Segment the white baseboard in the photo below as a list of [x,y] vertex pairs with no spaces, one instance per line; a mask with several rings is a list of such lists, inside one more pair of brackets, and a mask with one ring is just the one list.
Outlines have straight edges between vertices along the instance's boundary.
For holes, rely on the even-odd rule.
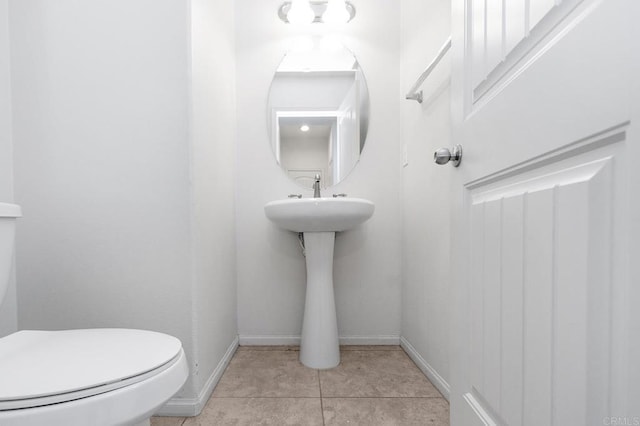
[[239,335],[239,346],[296,346],[300,344],[300,335]]
[[154,415],[161,416],[191,417],[199,415],[207,402],[234,354],[239,346],[239,339],[237,336],[228,348],[225,354],[207,380],[201,391],[199,393],[197,398],[172,398]]
[[[300,335],[240,335],[238,343],[242,346],[277,346],[281,345],[288,346],[292,346],[300,345]],[[339,343],[342,345],[400,345],[400,337],[396,335],[375,335],[373,336],[339,336]]]
[[443,397],[449,401],[450,395],[450,386],[443,377],[439,375],[437,371],[424,360],[424,359],[410,343],[402,336],[400,339],[400,345],[407,354],[427,377],[439,391],[443,396]]
[[400,343],[400,336],[396,335],[383,335],[363,336],[359,336],[340,336],[339,341],[341,345],[391,345],[398,346]]

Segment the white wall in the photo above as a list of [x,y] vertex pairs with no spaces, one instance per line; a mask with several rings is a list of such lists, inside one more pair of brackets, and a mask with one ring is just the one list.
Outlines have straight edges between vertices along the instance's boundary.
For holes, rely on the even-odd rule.
[[233,15],[233,0],[191,0],[191,33],[192,75],[191,86],[192,124],[191,128],[192,146],[192,233],[194,253],[193,326],[196,339],[196,352],[198,359],[198,366],[196,370],[196,388],[200,390],[198,408],[202,407],[213,389],[211,380],[217,381],[223,371],[226,352],[235,349],[237,334],[237,317],[235,239],[235,125],[236,121],[235,96],[235,63]]
[[[294,233],[279,230],[265,218],[263,208],[268,201],[285,198],[288,194],[301,192],[301,188],[288,179],[276,163],[269,142],[267,122],[267,96],[272,78],[296,31],[292,26],[281,23],[276,12],[282,1],[270,0],[236,0],[237,32],[238,151],[237,196],[238,323],[241,342],[250,343],[295,342],[301,328],[306,278],[304,261]],[[345,46],[355,53],[369,84],[371,103],[371,119],[367,142],[359,164],[345,181],[324,191],[325,195],[344,192],[351,196],[368,198],[377,205],[373,217],[359,228],[337,235],[334,262],[334,272],[339,332],[342,337],[356,337],[352,341],[397,342],[400,330],[401,201],[398,189],[401,185],[399,127],[399,5],[385,0],[355,1],[357,16],[342,33]],[[313,192],[303,190],[306,198]]]
[[[280,155],[281,165],[284,170],[294,169],[321,170],[321,176],[325,179],[330,179],[328,167],[330,137],[310,137],[303,135],[287,137],[283,137],[281,132]],[[299,183],[303,185],[304,181]]]
[[[11,101],[10,68],[9,58],[10,54],[9,39],[8,0],[0,0],[0,202],[13,202],[13,154],[11,124]],[[17,309],[15,280],[12,276],[4,301],[0,303],[0,338],[17,330]]]
[[190,329],[189,184],[187,130],[187,9],[182,2],[171,0],[78,2],[74,0],[11,2],[11,34],[14,113],[16,201],[24,207],[17,240],[19,328],[58,329],[92,327],[131,327],[160,330],[180,337],[186,349],[192,346]]
[[[412,101],[402,101],[402,140],[407,152],[408,165],[403,169],[402,189],[403,193],[403,272],[402,327],[403,345],[443,393],[447,394],[449,373],[448,351],[449,291],[450,257],[449,181],[453,168],[449,166],[438,166],[433,163],[433,152],[440,147],[451,146],[449,86],[450,65],[448,54],[422,87],[425,99],[422,104]],[[403,94],[408,91],[434,57],[450,34],[450,0],[402,0],[402,84]]]
[[308,75],[300,75],[280,74],[273,79],[269,93],[269,108],[286,108],[291,109],[300,108],[337,109],[340,105],[346,94],[353,84],[355,72],[349,75],[326,76],[309,73]]
[[[11,34],[15,152],[16,199],[23,207],[24,217],[19,224],[17,259],[20,328],[56,329],[94,327],[132,327],[167,332],[181,339],[191,365],[191,377],[174,402],[174,408],[187,415],[210,390],[216,367],[235,342],[235,278],[233,221],[234,127],[233,32],[229,14],[215,18],[209,1],[156,0],[96,0],[89,2],[36,0],[11,2]],[[230,0],[219,5],[232,11]],[[210,48],[223,60],[216,63]]]

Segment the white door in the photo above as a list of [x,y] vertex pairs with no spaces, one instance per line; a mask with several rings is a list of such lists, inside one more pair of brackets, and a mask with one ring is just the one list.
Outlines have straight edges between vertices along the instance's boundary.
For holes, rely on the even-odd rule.
[[346,177],[353,169],[359,160],[360,156],[360,123],[358,107],[359,97],[358,81],[356,80],[346,94],[338,109],[337,118],[337,173],[334,177],[334,181],[338,182]]
[[637,86],[640,80],[640,8],[638,0],[453,0],[453,142],[463,145],[464,155],[452,187],[454,202],[451,374],[451,425],[640,425],[640,327],[640,267],[640,202],[640,132],[640,91]]

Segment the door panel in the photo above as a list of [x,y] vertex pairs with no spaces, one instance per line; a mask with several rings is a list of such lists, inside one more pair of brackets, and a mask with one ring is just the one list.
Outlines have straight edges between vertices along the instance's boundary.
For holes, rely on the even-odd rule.
[[494,1],[490,0],[459,0],[454,2],[452,100],[454,141],[464,146],[465,155],[452,183],[453,203],[453,292],[451,398],[452,425],[496,424],[501,425],[592,425],[613,424],[611,418],[640,423],[640,401],[633,401],[629,377],[637,377],[632,363],[619,362],[628,358],[629,321],[623,310],[640,302],[625,299],[630,293],[628,254],[630,241],[636,241],[640,235],[629,235],[633,219],[629,215],[629,187],[637,189],[638,182],[630,182],[629,147],[640,142],[632,137],[637,134],[631,89],[639,77],[630,72],[630,63],[639,57],[631,39],[632,7],[631,0]]
[[469,32],[469,48],[473,60],[470,65],[473,75],[473,102],[477,101],[502,79],[528,54],[543,49],[541,42],[553,32],[557,33],[573,24],[573,20],[565,18],[584,0],[537,0],[533,1],[515,0],[511,1],[489,0],[469,0],[469,21],[471,25]]
[[472,312],[471,356],[473,360],[468,400],[481,407],[496,423],[514,425],[585,424],[589,410],[604,415],[602,403],[587,407],[587,397],[595,402],[606,400],[608,385],[606,377],[597,375],[588,383],[588,364],[607,372],[609,359],[596,348],[606,347],[611,338],[608,325],[611,250],[607,236],[611,234],[610,214],[613,183],[611,170],[613,158],[609,149],[531,169],[490,183],[476,182],[467,192],[470,215],[471,266],[470,285]]

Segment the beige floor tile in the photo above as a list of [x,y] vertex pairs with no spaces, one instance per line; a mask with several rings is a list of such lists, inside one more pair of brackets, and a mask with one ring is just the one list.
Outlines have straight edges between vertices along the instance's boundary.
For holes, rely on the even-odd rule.
[[213,393],[213,397],[319,397],[320,393],[317,370],[307,368],[298,361],[299,351],[238,351],[234,356]]
[[151,417],[151,426],[180,426],[184,424],[185,418],[183,417]]
[[330,370],[321,370],[319,374],[322,396],[329,397],[441,397],[441,395],[403,351],[342,351],[341,356],[341,362],[339,366]]
[[284,425],[319,426],[323,425],[322,410],[319,398],[211,398],[200,416],[187,419],[183,426],[214,426],[235,425],[239,426],[270,425],[280,426]]
[[412,425],[419,426],[431,425],[436,426],[449,426],[449,404],[442,398],[327,398],[323,398],[323,407],[325,426],[348,424],[374,426],[408,426]]
[[395,345],[341,345],[340,347],[341,351],[361,351],[365,350],[376,351],[400,351],[403,349],[399,346]]

